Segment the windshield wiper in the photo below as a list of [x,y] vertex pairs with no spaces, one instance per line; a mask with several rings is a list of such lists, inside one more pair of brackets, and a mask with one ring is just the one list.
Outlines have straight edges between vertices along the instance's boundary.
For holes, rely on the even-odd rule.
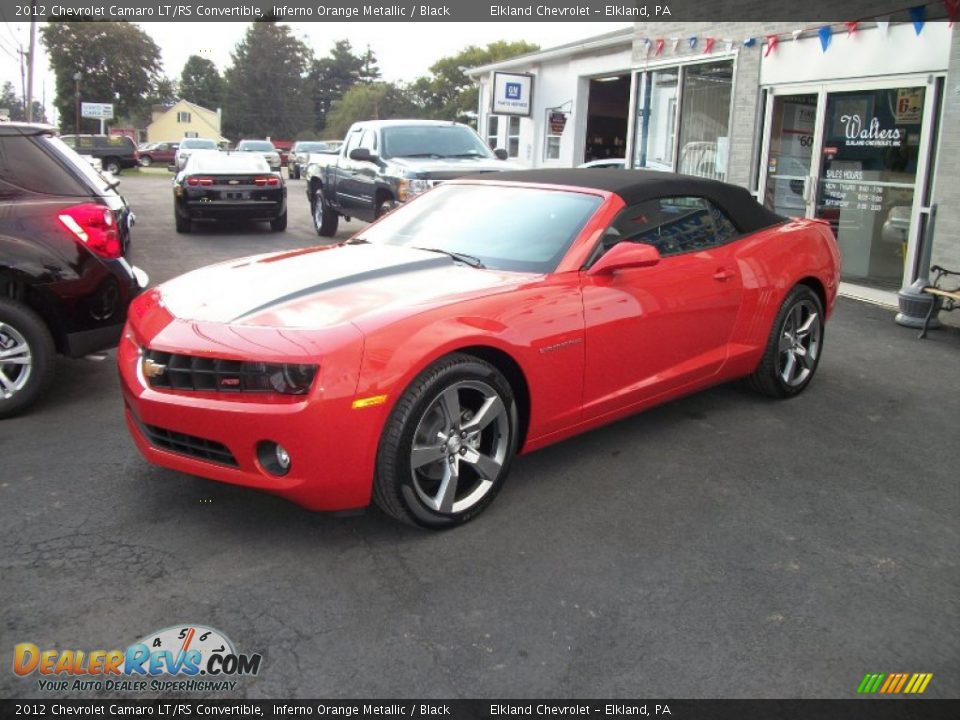
[[450,154],[443,157],[450,158],[479,158],[486,157],[477,151],[471,151],[462,153],[454,154]]
[[442,156],[437,153],[433,152],[428,152],[424,153],[418,153],[398,155],[392,156],[398,158],[441,158]]
[[443,254],[447,255],[457,261],[462,262],[474,268],[482,269],[486,267],[479,258],[468,254],[432,247],[421,247],[413,246],[414,249]]

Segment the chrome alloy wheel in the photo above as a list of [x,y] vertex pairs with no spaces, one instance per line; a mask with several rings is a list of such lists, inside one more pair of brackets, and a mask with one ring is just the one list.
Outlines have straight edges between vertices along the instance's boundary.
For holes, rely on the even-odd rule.
[[818,308],[808,299],[801,299],[790,309],[784,320],[779,340],[776,370],[782,381],[789,387],[801,386],[815,369],[821,346],[822,330],[822,322]]
[[33,361],[31,350],[24,336],[15,328],[7,324],[0,322],[0,398],[8,399],[25,387],[31,376]]
[[464,380],[448,386],[427,407],[415,432],[410,457],[410,468],[416,493],[427,507],[439,513],[460,513],[479,503],[491,489],[502,470],[510,444],[510,424],[506,406],[497,391],[485,382],[477,380]]

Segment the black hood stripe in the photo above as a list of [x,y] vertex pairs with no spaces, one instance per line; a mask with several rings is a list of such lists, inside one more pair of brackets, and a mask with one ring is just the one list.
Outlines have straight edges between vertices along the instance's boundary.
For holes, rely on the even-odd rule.
[[364,272],[349,275],[298,290],[276,298],[255,308],[245,311],[228,322],[235,322],[273,307],[310,295],[324,291],[357,283],[436,268],[445,267],[453,264],[453,259],[446,257],[439,257],[380,268]]

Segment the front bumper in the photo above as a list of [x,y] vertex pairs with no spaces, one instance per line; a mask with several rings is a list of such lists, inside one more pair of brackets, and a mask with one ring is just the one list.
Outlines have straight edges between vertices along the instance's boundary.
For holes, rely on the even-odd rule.
[[[129,323],[120,342],[118,360],[127,426],[138,449],[149,462],[172,470],[277,494],[311,510],[342,510],[366,506],[370,502],[376,450],[384,415],[381,408],[354,410],[352,404],[360,358],[359,342],[325,357],[311,392],[301,397],[254,393],[224,395],[213,392],[175,391],[150,388],[140,370],[140,341]],[[273,475],[258,461],[257,446],[263,441],[279,442],[289,453],[292,463],[286,476]],[[217,331],[205,324],[176,321],[173,335],[192,334],[201,337],[217,337]],[[325,368],[339,367],[341,362],[357,369],[353,373],[325,372]],[[191,354],[209,354],[213,348],[192,349]],[[263,334],[250,345],[262,344]],[[150,345],[172,349],[163,343]],[[235,334],[232,346],[240,345]]]

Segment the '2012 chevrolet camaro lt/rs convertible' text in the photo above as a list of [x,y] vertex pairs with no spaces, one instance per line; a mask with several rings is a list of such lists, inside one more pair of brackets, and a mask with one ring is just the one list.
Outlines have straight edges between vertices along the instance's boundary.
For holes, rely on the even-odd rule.
[[187,473],[276,493],[311,509],[338,510],[366,506],[372,499],[390,516],[425,527],[445,527],[467,521],[488,506],[504,482],[514,454],[530,451],[707,386],[742,377],[766,395],[784,398],[800,393],[815,375],[839,281],[839,255],[830,226],[817,220],[789,220],[760,207],[744,189],[705,179],[633,170],[532,170],[461,179],[439,185],[337,245],[249,257],[194,271],[147,292],[133,303],[118,355],[128,429],[149,462]]

